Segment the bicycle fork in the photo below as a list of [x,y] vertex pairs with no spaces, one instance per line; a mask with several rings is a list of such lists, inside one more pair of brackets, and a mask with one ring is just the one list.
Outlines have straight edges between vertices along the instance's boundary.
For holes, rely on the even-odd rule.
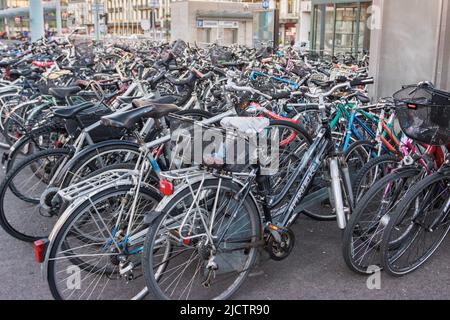
[[[347,220],[347,216],[351,211],[351,207],[353,203],[353,196],[350,177],[349,171],[345,161],[340,156],[335,156],[330,159],[329,165],[331,181],[331,195],[334,202],[334,206],[336,213],[338,227],[343,231],[346,227]],[[347,197],[349,207],[346,209],[344,202],[344,193]],[[343,193],[342,185],[344,184],[344,191]]]

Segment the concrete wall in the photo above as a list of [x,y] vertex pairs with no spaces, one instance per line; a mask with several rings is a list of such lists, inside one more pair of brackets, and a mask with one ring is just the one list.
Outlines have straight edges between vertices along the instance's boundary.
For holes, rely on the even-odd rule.
[[[173,2],[170,4],[171,8],[171,41],[178,39],[182,39],[188,42],[194,42],[196,37],[194,31],[190,32],[189,31],[191,27],[190,24],[192,24],[191,18],[188,13],[189,2],[185,1],[186,2]],[[195,24],[195,18],[194,21]]]
[[[450,90],[449,73],[448,69],[450,57],[449,39],[450,35],[450,23],[445,23],[449,15],[448,0],[374,0],[374,6],[378,6],[381,10],[380,23],[381,28],[373,30],[371,36],[371,74],[376,77],[377,83],[372,89],[372,94],[376,97],[390,96],[403,85],[415,83],[422,81],[432,81],[439,85],[446,90]],[[439,75],[444,70],[445,74]]]
[[[197,20],[199,12],[203,14],[223,12],[227,12],[227,17],[201,17],[202,19],[213,20],[219,20],[238,21],[239,23],[237,38],[239,44],[251,46],[253,33],[252,28],[253,23],[252,19],[244,19],[238,16],[244,12],[251,15],[253,11],[260,8],[260,4],[213,1],[176,1],[171,3],[171,40],[182,39],[189,42],[199,41],[200,34],[198,31],[197,24]],[[213,42],[217,38],[218,32],[217,28],[211,28],[211,41]],[[233,13],[236,13],[236,17],[233,17]]]
[[450,26],[450,1],[445,1],[443,10],[442,15],[442,27],[440,36],[439,59],[437,70],[437,77],[436,84],[443,88],[450,89]]
[[311,27],[311,13],[309,12],[302,12],[300,17],[300,21],[298,25],[298,34],[297,38],[299,43],[304,42],[309,43],[309,39]]

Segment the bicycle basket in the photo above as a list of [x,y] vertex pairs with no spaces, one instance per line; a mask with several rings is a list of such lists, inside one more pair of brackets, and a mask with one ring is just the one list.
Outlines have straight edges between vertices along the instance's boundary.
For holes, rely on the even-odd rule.
[[74,43],[75,52],[75,56],[77,61],[76,65],[82,66],[89,67],[94,65],[95,61],[94,48],[92,42],[88,41],[78,41]]
[[187,46],[187,45],[183,40],[179,39],[175,41],[174,41],[170,48],[171,48],[171,51],[174,56],[178,57],[182,56],[183,53]]
[[171,116],[170,123],[171,132],[170,153],[169,157],[171,168],[179,168],[200,165],[210,168],[224,170],[230,172],[241,172],[245,171],[253,164],[257,164],[257,150],[256,141],[249,139],[241,134],[236,133],[235,131],[216,126],[207,126],[195,121],[177,116]]
[[235,60],[234,57],[233,53],[223,48],[212,48],[210,52],[210,59],[212,64],[215,65],[219,65],[221,64],[233,62]]
[[396,114],[402,131],[410,138],[423,143],[431,145],[445,145],[450,143],[450,93],[435,89],[430,86],[421,86],[414,85],[407,86],[393,95],[396,107]]
[[[102,116],[108,115],[112,113],[111,109],[101,103],[100,105],[94,105],[87,109],[80,112],[77,116],[78,121],[70,119],[66,120],[66,128],[69,133],[75,136],[78,136],[82,129],[87,127],[99,121]],[[122,129],[117,128],[107,127],[101,125],[96,127],[89,131],[90,136],[94,142],[99,142],[104,141],[110,139],[118,139],[122,137],[124,133]]]

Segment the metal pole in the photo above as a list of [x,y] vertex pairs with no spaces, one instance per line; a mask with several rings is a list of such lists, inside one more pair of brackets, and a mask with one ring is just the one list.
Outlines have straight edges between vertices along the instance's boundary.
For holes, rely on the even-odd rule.
[[60,0],[57,0],[56,3],[56,18],[57,36],[59,36],[59,38],[62,34],[62,28],[61,11],[61,4]]
[[156,26],[155,28],[156,20],[156,12],[154,7],[152,10],[152,16],[153,24],[152,22],[153,36],[153,40],[157,41],[156,40]]
[[127,12],[126,17],[126,35],[129,35],[130,33],[129,29],[130,13],[130,0],[127,0],[126,8]]
[[29,3],[30,30],[31,32],[31,41],[34,42],[43,37],[44,35],[44,13],[43,9],[42,0],[30,0]]
[[100,36],[99,19],[99,10],[98,12],[99,6],[99,1],[97,0],[95,0],[93,9],[94,21],[95,36],[95,40],[98,41],[100,40]]
[[361,10],[361,3],[358,3],[357,10],[356,29],[356,34],[353,39],[354,43],[354,48],[352,48],[352,50],[354,49],[354,55],[358,60],[359,52],[359,46],[360,32],[360,28]]

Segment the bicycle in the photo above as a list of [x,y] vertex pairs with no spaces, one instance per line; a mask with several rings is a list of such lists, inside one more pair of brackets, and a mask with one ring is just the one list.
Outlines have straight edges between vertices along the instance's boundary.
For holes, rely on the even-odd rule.
[[[351,187],[348,169],[342,159],[342,155],[336,154],[326,113],[324,98],[331,95],[335,91],[360,85],[373,83],[373,79],[359,79],[336,86],[326,93],[312,94],[305,92],[298,93],[319,100],[319,107],[322,112],[322,125],[316,138],[302,156],[299,164],[291,170],[281,191],[273,194],[268,177],[262,174],[260,165],[252,166],[250,173],[241,172],[237,173],[225,167],[177,175],[177,173],[161,173],[166,179],[176,181],[178,186],[175,192],[165,197],[153,212],[148,215],[149,227],[145,242],[142,262],[147,285],[150,291],[159,299],[167,299],[176,298],[189,299],[191,294],[197,295],[192,299],[204,298],[227,299],[241,286],[255,262],[257,249],[263,247],[268,251],[270,257],[275,260],[282,260],[288,257],[294,245],[295,236],[289,227],[295,220],[299,213],[296,208],[305,198],[306,193],[323,162],[329,157],[331,187],[336,213],[338,227],[343,230],[352,209]],[[248,127],[244,120],[235,124],[235,129],[239,132],[247,132]],[[292,198],[285,199],[293,184],[298,181]],[[227,279],[231,278],[223,288],[213,289]],[[180,283],[185,285],[184,289],[171,286]],[[176,264],[179,259],[180,266],[171,266],[171,260]],[[341,184],[341,169],[343,173],[344,189]],[[181,257],[181,253],[188,251],[187,257]],[[187,271],[192,262],[195,266]],[[195,283],[195,293],[191,290]],[[171,184],[164,180],[162,184]],[[255,198],[261,198],[259,203]],[[187,274],[187,279],[181,278]]]

